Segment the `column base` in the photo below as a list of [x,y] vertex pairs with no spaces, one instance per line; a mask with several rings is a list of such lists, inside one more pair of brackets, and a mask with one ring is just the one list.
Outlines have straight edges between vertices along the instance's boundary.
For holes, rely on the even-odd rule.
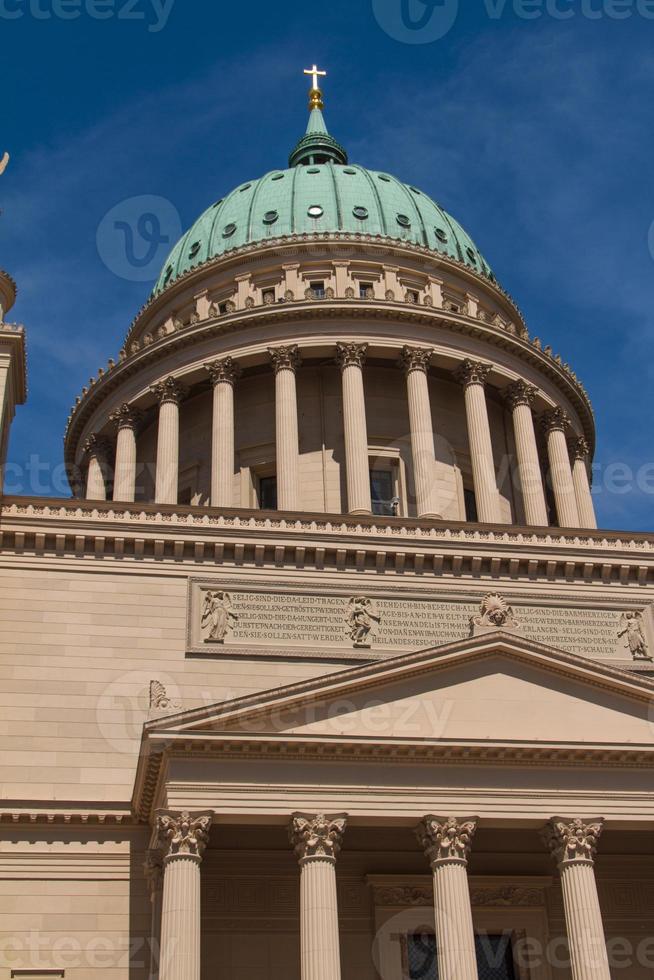
[[373,516],[372,511],[365,509],[356,509],[348,511],[348,516]]

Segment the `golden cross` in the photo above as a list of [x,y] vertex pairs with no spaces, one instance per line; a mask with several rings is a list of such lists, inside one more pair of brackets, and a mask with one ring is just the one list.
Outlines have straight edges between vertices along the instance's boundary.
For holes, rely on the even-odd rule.
[[311,75],[313,78],[313,90],[319,90],[319,77],[327,77],[327,72],[318,69],[317,65],[314,64],[311,69],[304,70],[304,75]]

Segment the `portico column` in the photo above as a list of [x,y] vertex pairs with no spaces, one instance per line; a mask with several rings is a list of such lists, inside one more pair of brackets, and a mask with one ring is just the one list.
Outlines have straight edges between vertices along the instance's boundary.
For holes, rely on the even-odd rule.
[[428,815],[421,822],[416,831],[417,838],[429,859],[433,873],[436,938],[438,961],[438,972],[440,980],[477,980],[478,976],[470,895],[467,874],[467,860],[471,843],[478,821],[476,817],[460,818],[451,817],[445,818]]
[[144,867],[144,873],[148,884],[151,906],[150,955],[150,964],[148,980],[158,980],[159,972],[161,937],[162,898],[163,892],[163,867],[161,851],[152,849],[147,852]]
[[294,813],[289,828],[289,836],[299,861],[301,871],[300,894],[301,980],[340,980],[341,973],[339,931],[335,866],[337,855],[340,849],[347,818],[345,814],[334,815]]
[[110,416],[110,421],[117,427],[116,458],[115,465],[113,499],[122,502],[134,502],[136,489],[136,464],[137,460],[136,439],[136,433],[141,414],[126,403]]
[[594,871],[594,857],[603,826],[603,819],[592,820],[586,823],[580,819],[555,817],[548,824],[544,833],[545,841],[557,863],[560,872],[573,980],[610,980],[607,951]]
[[505,393],[506,403],[512,415],[520,486],[524,506],[526,523],[531,526],[541,526],[546,527],[549,523],[532,411],[537,388],[519,379],[511,385]]
[[276,436],[277,485],[278,509],[283,510],[295,511],[299,509],[299,445],[296,372],[300,364],[300,357],[297,345],[268,349],[275,373]]
[[364,388],[362,370],[368,347],[366,343],[338,343],[337,348],[337,361],[342,371],[342,383],[347,497],[348,513],[353,514],[371,514],[372,510]]
[[211,504],[215,507],[231,507],[233,503],[233,489],[235,452],[234,385],[240,373],[240,367],[230,356],[204,365],[209,373],[213,387],[212,455],[211,470]]
[[87,440],[84,446],[84,453],[88,460],[88,464],[86,488],[86,499],[102,501],[107,500],[107,478],[110,447],[108,440],[93,433]]
[[579,520],[581,528],[597,529],[597,522],[590,484],[588,466],[588,460],[590,456],[590,448],[586,439],[582,438],[571,439],[570,447],[572,458],[572,475]]
[[428,370],[433,351],[429,349],[406,347],[402,351],[401,360],[406,375],[416,502],[418,517],[440,518],[435,469],[434,436],[428,382]]
[[151,389],[159,401],[159,412],[156,473],[155,502],[163,504],[178,504],[179,448],[179,405],[186,392],[184,388],[174,378],[170,377]]
[[547,444],[553,492],[555,498],[558,521],[560,527],[579,527],[579,517],[565,432],[570,423],[567,415],[561,408],[555,408],[544,415],[540,421],[547,440]]
[[464,388],[467,424],[474,486],[478,516],[481,523],[500,523],[499,498],[486,400],[485,384],[492,365],[466,360],[456,372],[456,377]]
[[201,924],[200,889],[200,867],[212,820],[212,814],[208,812],[192,814],[186,811],[178,812],[159,809],[156,814],[156,828],[159,841],[164,852],[163,863],[164,873],[159,974],[159,980],[200,980],[200,946]]

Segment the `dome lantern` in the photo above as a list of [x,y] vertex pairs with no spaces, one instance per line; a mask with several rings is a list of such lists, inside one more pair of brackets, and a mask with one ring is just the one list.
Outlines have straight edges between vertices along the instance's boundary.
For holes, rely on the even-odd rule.
[[310,115],[306,133],[296,146],[289,159],[289,164],[291,168],[299,166],[309,166],[333,163],[344,165],[348,164],[348,156],[346,150],[329,134],[323,115],[324,104],[323,95],[318,82],[319,77],[328,75],[325,71],[320,71],[315,64],[312,69],[305,70],[305,75],[311,75],[313,80],[309,101]]

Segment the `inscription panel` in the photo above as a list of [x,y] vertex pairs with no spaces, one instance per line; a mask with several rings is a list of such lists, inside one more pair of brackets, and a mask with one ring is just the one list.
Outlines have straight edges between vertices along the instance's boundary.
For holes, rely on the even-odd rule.
[[[330,651],[347,651],[371,656],[391,654],[395,651],[417,650],[460,640],[472,635],[474,618],[479,616],[479,600],[412,596],[397,598],[387,595],[318,594],[288,589],[284,592],[239,589],[197,580],[191,583],[189,618],[189,648],[195,652],[214,654],[232,650],[282,647],[291,651],[297,647],[304,654],[328,655]],[[642,627],[646,653],[650,649],[645,640],[649,611],[629,609],[544,605],[511,600],[511,612],[515,618],[516,632],[526,637],[577,655],[606,660],[634,661],[633,637],[630,645],[629,618],[637,618]]]

